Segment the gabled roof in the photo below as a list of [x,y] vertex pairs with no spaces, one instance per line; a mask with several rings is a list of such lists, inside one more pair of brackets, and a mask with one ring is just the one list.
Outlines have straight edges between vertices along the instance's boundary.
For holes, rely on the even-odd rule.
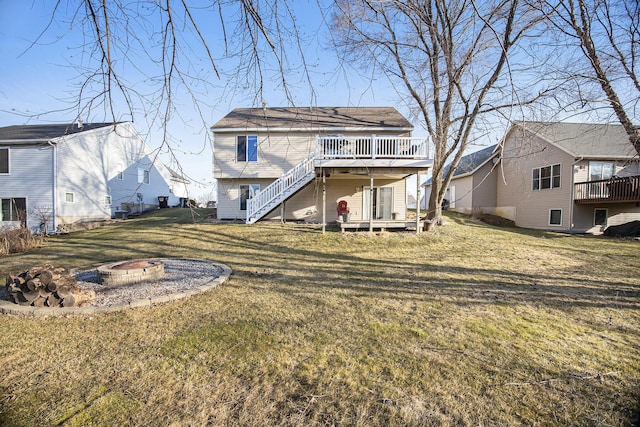
[[80,126],[76,123],[70,124],[48,124],[26,125],[17,125],[0,127],[0,141],[11,141],[17,143],[24,142],[47,141],[67,135],[74,134],[91,130],[108,126],[114,126],[113,122],[108,123],[87,123]]
[[566,123],[531,122],[520,122],[513,125],[512,130],[517,127],[533,133],[576,158],[610,159],[623,158],[631,158],[638,156],[622,125],[606,124]]
[[236,130],[263,129],[276,130],[274,129],[287,130],[297,129],[304,130],[323,130],[328,132],[352,129],[359,129],[373,131],[395,130],[412,131],[414,126],[393,107],[283,107],[281,108],[236,108],[212,126],[213,132],[220,132]]
[[[498,153],[495,151],[498,145],[496,144],[463,156],[460,160],[458,166],[454,172],[453,178],[460,177],[464,175],[472,174]],[[450,164],[446,164],[443,173],[445,176],[450,168]],[[430,178],[421,185],[428,185],[432,183],[432,178]]]

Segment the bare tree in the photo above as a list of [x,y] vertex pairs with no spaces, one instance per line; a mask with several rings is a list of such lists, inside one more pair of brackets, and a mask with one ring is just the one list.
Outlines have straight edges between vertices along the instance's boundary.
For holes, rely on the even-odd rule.
[[52,219],[53,208],[50,206],[37,206],[32,208],[30,213],[39,221],[39,227],[38,232],[43,235],[47,235],[49,232],[49,225]]
[[[519,0],[470,1],[466,0],[387,0],[381,1],[359,0],[336,0],[337,9],[333,22],[338,47],[346,56],[374,75],[380,72],[387,76],[400,92],[410,94],[406,102],[415,108],[415,116],[424,126],[434,145],[433,181],[427,216],[431,224],[441,224],[441,206],[447,188],[460,159],[474,138],[484,131],[477,125],[501,114],[509,114],[513,107],[534,102],[546,90],[530,82],[525,85],[513,78],[521,71],[525,73],[532,65],[528,62],[528,56],[522,48],[542,19],[541,15]],[[446,163],[452,164],[445,174]]]
[[187,122],[183,110],[191,110],[201,119],[199,125],[205,136],[204,150],[209,144],[208,117],[204,109],[217,101],[209,94],[223,86],[226,95],[239,90],[255,105],[264,105],[263,93],[266,83],[278,86],[288,99],[292,98],[289,80],[294,69],[296,78],[306,80],[311,88],[303,53],[305,47],[288,0],[219,0],[200,2],[181,0],[56,0],[48,27],[32,45],[38,44],[44,35],[58,27],[68,28],[70,32],[82,34],[81,44],[69,49],[68,65],[78,71],[77,87],[71,95],[69,111],[81,120],[146,121],[149,128],[160,129],[164,137],[158,152],[168,153],[182,175],[188,177],[174,154],[175,141],[170,134],[171,122],[197,128],[198,123]]
[[638,114],[640,95],[640,5],[637,0],[563,0],[559,1],[546,1],[544,5],[551,21],[559,33],[569,38],[587,60],[589,69],[577,73],[572,79],[579,78],[595,82],[602,90],[617,119],[622,125],[636,151],[640,154],[640,131],[633,121],[638,119]]

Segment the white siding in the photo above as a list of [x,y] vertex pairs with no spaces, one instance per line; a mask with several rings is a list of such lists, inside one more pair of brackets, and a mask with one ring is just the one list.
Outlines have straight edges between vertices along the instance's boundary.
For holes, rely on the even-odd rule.
[[[147,209],[158,207],[158,196],[169,197],[168,206],[179,205],[179,197],[170,192],[171,175],[135,130],[130,123],[118,124],[116,131],[113,127],[108,127],[72,135],[60,142],[58,152],[58,186],[61,223],[110,218],[122,203],[138,203],[138,194],[142,194],[142,208]],[[65,191],[74,191],[77,201],[72,205],[63,203]],[[149,183],[139,182],[139,170],[149,170]],[[105,195],[111,195],[111,206],[105,205]],[[122,180],[117,176],[122,171]],[[124,166],[124,170],[120,171],[120,166]]]
[[472,207],[473,195],[473,177],[470,175],[458,179],[452,180],[448,189],[448,193],[445,196],[449,201],[451,209],[460,212],[470,212]]
[[15,146],[10,148],[10,175],[0,175],[0,198],[26,198],[27,214],[28,214],[27,227],[35,231],[38,229],[40,221],[36,215],[32,215],[33,210],[47,210],[53,208],[52,196],[53,192],[53,149],[49,144],[39,146]]
[[218,179],[233,178],[276,178],[292,168],[315,151],[315,135],[296,133],[285,134],[280,132],[267,135],[262,134],[258,135],[258,158],[256,162],[236,161],[236,136],[241,135],[256,135],[256,133],[214,133],[215,154],[214,167],[214,177]]

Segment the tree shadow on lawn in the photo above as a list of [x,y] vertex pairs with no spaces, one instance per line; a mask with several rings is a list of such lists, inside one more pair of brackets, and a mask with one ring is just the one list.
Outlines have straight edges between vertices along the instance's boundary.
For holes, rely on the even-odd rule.
[[[576,266],[566,270],[557,269],[552,273],[529,273],[505,269],[469,267],[450,264],[430,263],[428,259],[386,259],[382,256],[375,258],[345,253],[316,250],[311,247],[293,247],[275,238],[271,241],[255,238],[249,233],[234,234],[232,229],[214,226],[203,229],[179,229],[179,235],[172,228],[154,229],[152,238],[143,234],[128,236],[129,240],[87,233],[59,237],[55,244],[22,255],[15,260],[27,268],[39,264],[74,259],[79,265],[63,267],[80,268],[112,261],[138,258],[188,257],[214,260],[228,264],[238,280],[258,276],[279,284],[276,288],[288,293],[307,293],[311,290],[339,289],[357,294],[384,294],[384,298],[446,298],[459,305],[484,304],[526,304],[569,310],[579,307],[599,307],[637,310],[640,306],[640,286],[623,281],[613,281],[608,278],[576,277]],[[589,265],[585,264],[582,271],[589,271]],[[282,228],[274,227],[274,232],[282,232]],[[132,233],[136,225],[131,223]]]
[[[283,244],[252,240],[215,230],[218,239],[228,245],[245,251],[247,257],[237,258],[230,263],[237,277],[270,276],[269,280],[288,285],[288,292],[307,292],[309,288],[321,290],[327,288],[348,290],[357,293],[386,293],[386,297],[409,298],[413,295],[422,298],[426,295],[451,297],[459,305],[477,304],[527,304],[565,309],[572,309],[579,306],[636,309],[640,308],[640,287],[624,281],[576,277],[574,266],[568,271],[556,269],[555,274],[535,273],[526,273],[495,268],[477,268],[449,265],[439,265],[372,258],[339,253],[328,253],[306,248],[292,248]],[[217,253],[229,256],[237,255],[236,251],[223,249]],[[590,265],[584,265],[584,271],[588,271]]]

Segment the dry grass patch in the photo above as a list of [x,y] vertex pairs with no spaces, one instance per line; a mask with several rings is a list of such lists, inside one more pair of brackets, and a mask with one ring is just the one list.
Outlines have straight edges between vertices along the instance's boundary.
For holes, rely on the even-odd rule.
[[152,308],[93,317],[40,319],[3,316],[4,332],[0,337],[0,360],[7,374],[0,384],[0,425],[110,425],[109,414],[121,425],[358,425],[362,426],[555,425],[631,425],[638,417],[640,367],[638,242],[577,237],[507,228],[495,228],[451,214],[449,224],[430,234],[385,233],[381,235],[321,233],[317,226],[262,223],[255,225],[192,223],[186,210],[169,209],[136,220],[50,240],[46,246],[26,254],[3,257],[0,274],[45,262],[73,268],[128,258],[185,256],[225,262],[235,271],[227,285],[199,297]]
[[0,228],[0,256],[9,254],[22,252],[42,246],[44,239],[41,235],[35,235],[27,229],[20,227],[22,228],[10,229],[6,229]]

